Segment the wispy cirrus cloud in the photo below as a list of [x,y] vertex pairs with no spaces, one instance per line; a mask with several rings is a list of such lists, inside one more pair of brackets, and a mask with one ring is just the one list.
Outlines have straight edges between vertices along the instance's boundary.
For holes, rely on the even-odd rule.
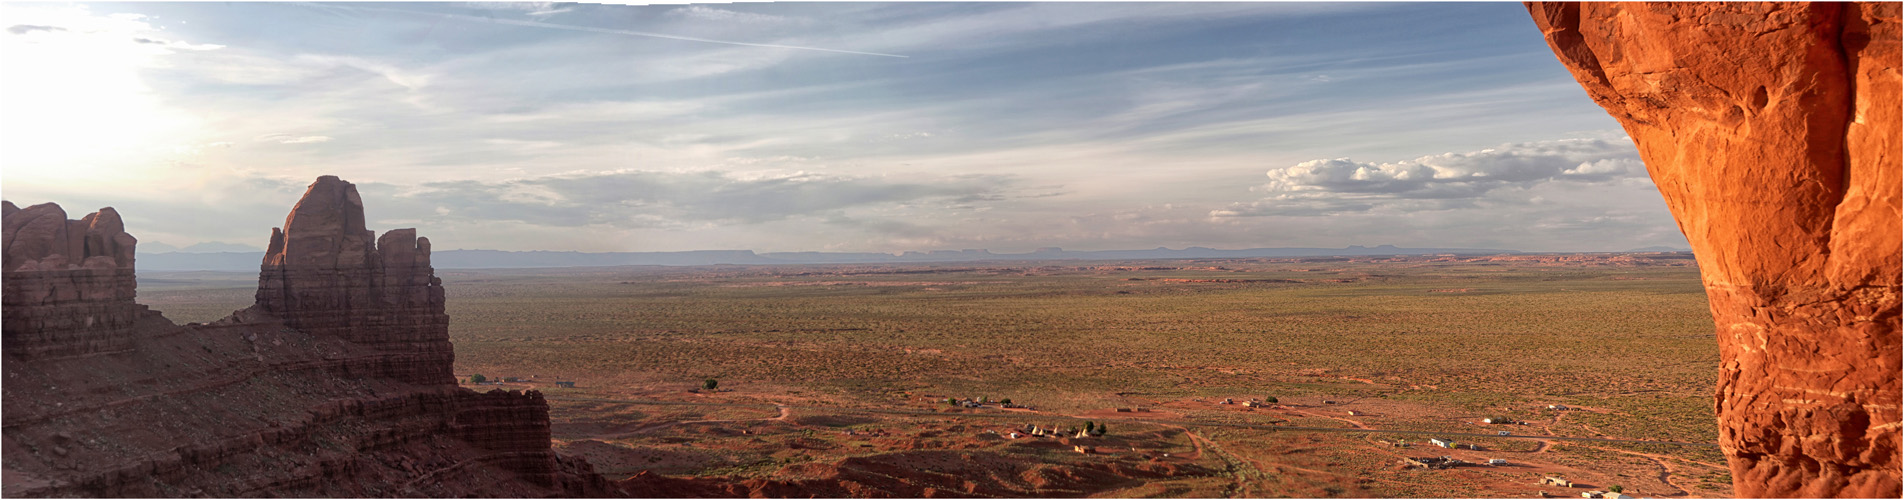
[[558,226],[606,225],[628,227],[649,227],[706,223],[757,224],[795,217],[836,216],[840,210],[871,207],[911,205],[948,205],[998,200],[1012,188],[1012,180],[1002,176],[966,175],[913,181],[806,173],[752,174],[723,171],[682,172],[622,171],[549,176],[496,182],[462,181],[426,183],[400,195],[409,200],[430,204],[436,215],[471,220],[513,220]]

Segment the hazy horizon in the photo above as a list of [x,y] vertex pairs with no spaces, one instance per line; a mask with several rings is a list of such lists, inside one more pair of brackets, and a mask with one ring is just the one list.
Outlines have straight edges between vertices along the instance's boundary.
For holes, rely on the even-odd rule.
[[360,186],[373,230],[416,226],[441,249],[649,252],[708,250],[880,252],[974,249],[1020,254],[1043,246],[1076,250],[1392,246],[1582,252],[1687,246],[1619,125],[1590,100],[1553,56],[1518,3],[715,4],[616,6],[572,4],[0,3],[0,109],[6,110],[0,144],[5,198],[22,206],[57,201],[73,215],[113,205],[146,247],[261,246],[307,184],[320,175],[338,175]]

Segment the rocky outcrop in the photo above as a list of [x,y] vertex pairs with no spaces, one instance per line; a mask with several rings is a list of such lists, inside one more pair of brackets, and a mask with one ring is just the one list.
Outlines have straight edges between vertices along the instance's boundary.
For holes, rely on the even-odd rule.
[[362,200],[353,185],[334,176],[323,176],[311,185],[286,220],[284,228],[274,228],[261,269],[255,309],[283,320],[286,325],[303,331],[334,336],[384,352],[381,361],[348,376],[390,378],[421,384],[453,384],[452,355],[442,288],[430,265],[430,245],[427,238],[417,238],[414,229],[396,229],[377,239],[365,226]]
[[135,238],[125,232],[119,215],[110,206],[77,220],[68,220],[65,211],[56,204],[47,203],[21,209],[10,202],[0,202],[4,207],[4,341],[0,348],[9,353],[40,355],[77,355],[126,349],[133,330],[142,322],[154,320],[157,315],[134,302],[136,282],[133,270]]
[[454,385],[442,286],[429,265],[429,243],[407,228],[375,236],[363,227],[363,205],[351,184],[327,175],[314,183],[272,240],[255,305],[211,324],[179,326],[134,303],[133,240],[110,208],[74,222],[52,203],[21,209],[5,203],[6,272],[4,415],[0,415],[0,494],[9,497],[499,496],[504,497],[601,496],[620,491],[580,460],[558,456],[551,447],[548,406],[539,393],[493,391],[479,394]]
[[1900,496],[1900,194],[1899,3],[1646,3],[1575,4],[1531,3],[1527,7],[1550,45],[1591,97],[1624,125],[1698,258],[1714,317],[1722,357],[1717,398],[1721,443],[1733,468],[1735,493],[1742,496]]

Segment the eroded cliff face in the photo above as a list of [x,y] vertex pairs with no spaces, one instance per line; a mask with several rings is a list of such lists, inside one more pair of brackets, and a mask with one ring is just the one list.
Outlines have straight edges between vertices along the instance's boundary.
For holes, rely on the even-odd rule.
[[0,345],[6,352],[42,355],[75,355],[127,349],[133,331],[140,323],[158,320],[156,314],[134,302],[136,283],[133,268],[135,238],[125,232],[118,214],[110,207],[71,221],[60,206],[49,203],[21,209],[10,202],[0,202],[4,207],[4,288],[4,343]]
[[409,230],[392,230],[379,239],[363,228],[363,208],[353,186],[332,176],[314,182],[281,231],[276,229],[261,275],[257,304],[211,324],[178,326],[134,302],[133,239],[110,207],[73,222],[53,203],[20,209],[6,202],[4,401],[0,486],[5,496],[203,496],[230,497],[283,496],[599,496],[614,488],[582,462],[557,456],[551,448],[547,405],[540,394],[496,391],[480,394],[454,385],[442,289],[429,264],[428,242]]
[[441,282],[432,274],[429,239],[417,237],[414,229],[395,229],[378,238],[365,228],[363,204],[354,186],[334,176],[323,176],[311,185],[286,220],[283,228],[274,228],[262,266],[254,310],[280,318],[288,326],[306,332],[335,336],[385,353],[376,365],[362,367],[365,371],[350,376],[398,379],[418,384],[453,384],[453,355]]
[[1716,395],[1722,445],[1733,469],[1735,493],[1742,496],[1834,496],[1899,497],[1900,489],[1900,221],[1899,3],[1530,3],[1527,7],[1552,48],[1592,98],[1623,124],[1696,254],[1715,318],[1722,362]]

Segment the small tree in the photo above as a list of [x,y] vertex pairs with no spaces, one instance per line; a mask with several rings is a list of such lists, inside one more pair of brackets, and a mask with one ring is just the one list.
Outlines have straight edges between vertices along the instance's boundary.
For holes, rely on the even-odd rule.
[[1095,427],[1094,423],[1088,420],[1085,425],[1085,430],[1087,433],[1092,431]]
[[1001,405],[1002,404],[1012,404],[1012,400],[1009,398],[1005,398],[1000,400]]
[[1608,490],[1614,493],[1623,493],[1623,487],[1619,485],[1613,485],[1608,488]]
[[1267,403],[1273,404],[1278,403],[1278,399],[1273,396],[1267,396],[1264,401]]
[[707,378],[703,384],[703,388],[711,391],[716,389],[718,385],[718,381],[713,378]]
[[1108,426],[1105,424],[1098,424],[1093,431],[1093,434],[1097,436],[1104,436],[1107,432],[1106,427]]
[[945,401],[948,405],[953,406],[958,406],[959,402],[954,398],[948,397]]
[[487,378],[481,374],[474,374],[469,379],[472,384],[480,384],[486,382]]

